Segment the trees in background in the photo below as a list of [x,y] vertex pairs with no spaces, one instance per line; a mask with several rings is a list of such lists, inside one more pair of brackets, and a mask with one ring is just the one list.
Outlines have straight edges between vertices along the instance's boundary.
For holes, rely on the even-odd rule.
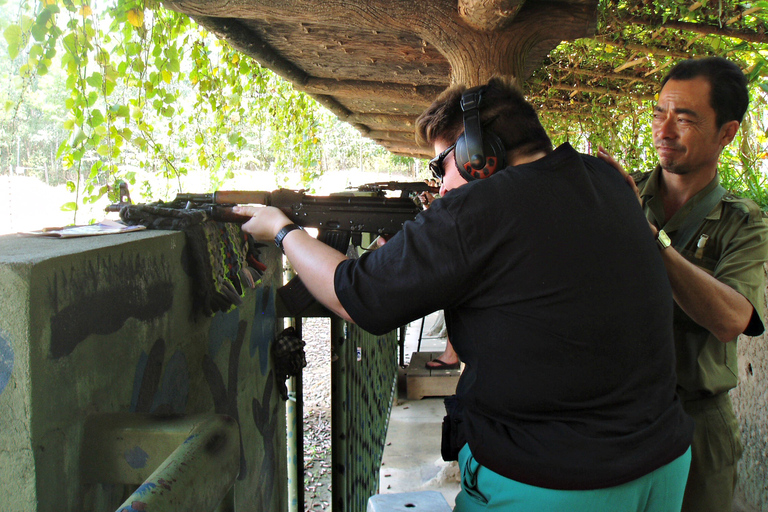
[[[124,180],[142,191],[145,200],[162,199],[178,191],[180,178],[196,169],[208,172],[210,189],[217,189],[238,169],[278,172],[298,171],[306,184],[329,167],[361,167],[375,156],[387,158],[386,150],[366,140],[285,81],[199,27],[186,16],[164,9],[151,1],[116,1],[104,6],[85,0],[22,0],[17,4],[4,4],[0,13],[4,43],[1,96],[5,109],[0,126],[0,172],[23,172],[54,184],[65,183],[77,198],[63,207],[75,213],[80,205],[92,203],[108,194],[114,194],[116,181]],[[153,190],[147,181],[136,176],[161,175],[167,184],[164,190]],[[411,166],[413,162],[400,162],[401,169]]]
[[[0,6],[0,46],[0,97],[5,106],[0,122],[0,174],[18,172],[35,176],[53,185],[66,183],[76,198],[63,207],[72,211],[115,192],[115,183],[123,179],[133,186],[135,200],[166,199],[180,189],[180,178],[194,171],[206,172],[211,190],[219,188],[237,170],[299,172],[305,185],[327,170],[345,168],[397,169],[419,178],[427,177],[422,162],[394,156],[365,138],[273,73],[204,30],[186,16],[165,9],[153,0],[111,0],[106,6],[87,0],[20,0]],[[664,67],[651,53],[641,58],[637,52],[621,56],[620,34],[611,39],[612,24],[623,29],[645,16],[627,1],[613,8],[603,8],[599,38],[561,44],[548,57],[547,64],[528,81],[526,94],[540,110],[544,123],[557,143],[568,140],[584,152],[602,144],[621,157],[630,169],[648,169],[655,157],[650,138],[650,93],[643,104],[599,84],[600,80],[617,78],[616,62]],[[723,183],[768,207],[764,167],[766,134],[763,45],[735,43],[727,51],[748,63],[753,86],[752,107],[735,144],[728,147],[723,159]],[[605,69],[605,75],[586,78],[577,73],[582,68]],[[647,28],[649,40],[672,36],[663,30]],[[574,85],[563,91],[567,76],[551,76],[552,70],[571,74]],[[162,188],[144,178],[149,175],[163,177]],[[682,4],[672,0],[656,0],[653,5],[668,3],[677,10]],[[578,100],[583,108],[557,110]],[[658,85],[647,79],[649,91]]]

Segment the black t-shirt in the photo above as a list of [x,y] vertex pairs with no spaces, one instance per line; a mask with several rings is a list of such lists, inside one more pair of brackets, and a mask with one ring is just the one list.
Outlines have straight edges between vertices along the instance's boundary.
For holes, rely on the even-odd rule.
[[636,197],[618,172],[599,159],[577,153],[567,143],[543,159],[506,169],[485,180],[473,181],[447,194],[379,249],[356,260],[343,261],[336,269],[335,288],[342,305],[358,325],[374,333],[383,333],[439,309],[444,309],[450,340],[466,366],[456,390],[465,409],[464,428],[471,449],[478,462],[499,474],[527,484],[556,489],[592,489],[619,485],[649,473],[685,453],[692,438],[692,421],[684,414],[675,393],[671,289],[662,262]]

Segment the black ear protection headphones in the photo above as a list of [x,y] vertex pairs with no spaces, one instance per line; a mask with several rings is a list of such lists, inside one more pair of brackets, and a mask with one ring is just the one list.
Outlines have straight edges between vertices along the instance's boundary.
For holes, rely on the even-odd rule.
[[498,170],[506,167],[506,151],[501,140],[495,133],[483,129],[480,119],[480,113],[479,109],[485,87],[469,89],[462,94],[461,103],[463,114],[464,133],[457,139],[454,156],[459,172],[468,181],[486,178],[490,176]]

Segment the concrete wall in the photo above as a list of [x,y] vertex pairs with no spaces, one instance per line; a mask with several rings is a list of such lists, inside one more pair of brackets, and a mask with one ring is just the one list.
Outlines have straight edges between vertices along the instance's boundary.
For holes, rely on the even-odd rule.
[[[741,337],[738,342],[739,364],[739,386],[730,393],[740,423],[744,453],[739,465],[739,481],[736,494],[736,502],[744,512],[768,512],[768,332],[762,335],[754,338]],[[768,310],[763,318],[768,319]],[[766,265],[766,274],[768,277],[768,265]]]
[[[180,232],[149,232],[65,240],[35,238],[10,235],[0,237],[0,491],[2,512],[78,510],[106,510],[123,496],[122,486],[85,484],[82,479],[83,426],[88,415],[125,411],[164,414],[222,413],[238,419],[242,439],[241,472],[235,488],[236,511],[282,511],[287,509],[285,404],[276,394],[268,349],[276,330],[274,291],[280,277],[279,253],[273,248],[264,249],[268,270],[260,286],[246,294],[244,304],[230,313],[220,313],[211,318],[194,318],[191,314],[191,280],[186,271],[185,238]],[[731,394],[741,424],[744,448],[736,499],[744,511],[768,511],[768,335],[739,340],[740,384]],[[124,456],[132,466],[154,468],[160,461],[141,457],[141,448]]]
[[[3,511],[107,510],[120,504],[125,496],[123,485],[88,484],[82,480],[82,469],[83,425],[89,415],[126,411],[164,415],[213,413],[226,414],[239,421],[241,442],[240,473],[233,492],[237,511],[286,511],[287,505],[285,403],[277,396],[268,350],[276,329],[274,290],[282,271],[277,249],[265,249],[268,268],[261,285],[246,293],[244,304],[231,312],[196,319],[191,312],[192,281],[185,271],[188,262],[183,233],[148,231],[138,233],[63,240],[6,235],[0,238],[0,493]],[[138,447],[123,455],[132,467],[154,468],[160,463]]]

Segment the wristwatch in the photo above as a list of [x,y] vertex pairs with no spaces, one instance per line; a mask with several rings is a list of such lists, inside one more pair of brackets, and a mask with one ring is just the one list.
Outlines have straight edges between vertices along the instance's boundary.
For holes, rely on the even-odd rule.
[[276,246],[284,253],[283,242],[284,239],[287,234],[297,229],[303,229],[295,223],[293,224],[289,224],[283,227],[277,234],[274,240]]
[[657,244],[660,250],[663,250],[671,246],[671,241],[669,237],[666,232],[662,228],[658,232],[656,239]]

